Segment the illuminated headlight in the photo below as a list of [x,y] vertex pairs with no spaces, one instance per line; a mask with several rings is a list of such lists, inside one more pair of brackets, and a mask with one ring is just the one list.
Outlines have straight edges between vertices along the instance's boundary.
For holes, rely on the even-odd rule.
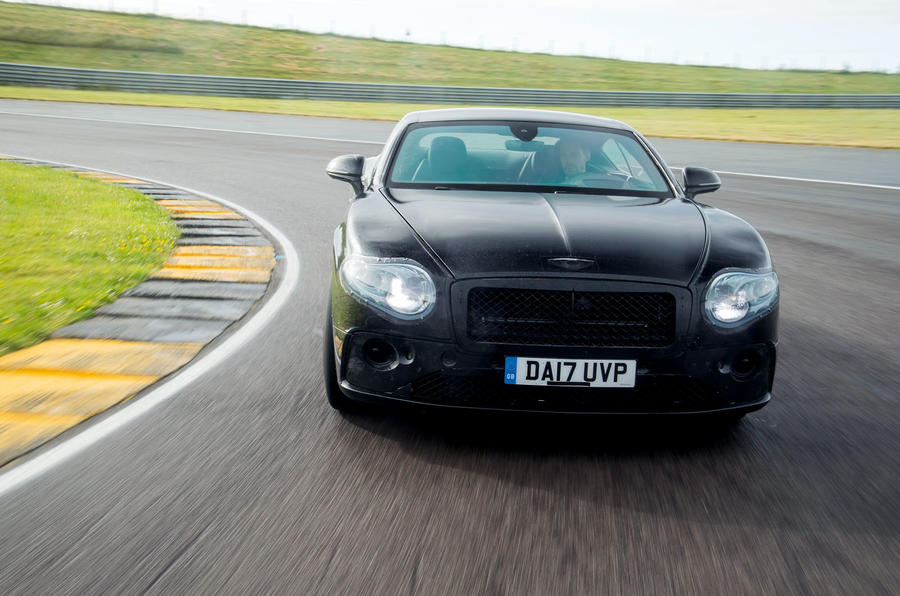
[[358,256],[349,256],[343,262],[340,268],[340,279],[343,286],[347,291],[367,303],[389,314],[402,319],[414,319],[424,317],[433,307],[436,295],[435,285],[427,272],[416,263],[402,260],[377,259]]
[[778,280],[775,272],[761,273],[727,272],[718,276],[709,284],[705,299],[705,309],[708,319],[714,324],[722,326],[734,326],[745,323],[766,313],[774,307],[779,298]]

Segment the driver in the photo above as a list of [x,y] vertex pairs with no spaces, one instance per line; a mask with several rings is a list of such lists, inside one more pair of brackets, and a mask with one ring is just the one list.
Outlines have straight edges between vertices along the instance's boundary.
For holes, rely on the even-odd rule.
[[591,156],[589,148],[580,140],[573,138],[562,138],[557,144],[561,166],[565,177],[563,182],[566,184],[581,184],[586,172],[586,166]]

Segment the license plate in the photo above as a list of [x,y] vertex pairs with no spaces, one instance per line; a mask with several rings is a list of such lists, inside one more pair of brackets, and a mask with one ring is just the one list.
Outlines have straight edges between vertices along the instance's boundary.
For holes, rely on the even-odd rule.
[[504,384],[523,385],[580,387],[618,387],[629,388],[635,386],[636,360],[604,360],[556,359],[519,357],[506,357]]

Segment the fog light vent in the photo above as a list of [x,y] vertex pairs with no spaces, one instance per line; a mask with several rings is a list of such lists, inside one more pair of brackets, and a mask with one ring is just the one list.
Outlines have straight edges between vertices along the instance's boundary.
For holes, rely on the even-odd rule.
[[395,367],[398,363],[398,355],[396,349],[389,343],[380,339],[369,339],[364,344],[362,350],[363,355],[367,363],[374,368],[381,370],[387,370]]
[[757,351],[748,349],[741,352],[736,356],[732,364],[732,371],[735,376],[746,377],[751,375],[756,372],[760,364],[760,356]]

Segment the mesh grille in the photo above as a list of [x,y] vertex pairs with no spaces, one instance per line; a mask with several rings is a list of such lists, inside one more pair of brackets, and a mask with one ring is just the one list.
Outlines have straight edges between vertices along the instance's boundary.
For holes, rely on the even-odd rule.
[[652,376],[639,378],[636,387],[628,389],[535,387],[506,385],[502,380],[502,370],[489,373],[470,375],[458,375],[436,372],[418,378],[412,384],[412,397],[417,401],[439,404],[474,407],[539,411],[600,412],[682,412],[712,410],[726,405],[715,389],[699,380],[683,376]]
[[468,295],[468,336],[475,342],[539,345],[615,347],[660,347],[670,345],[675,339],[676,300],[670,293],[628,293],[564,291],[482,287],[472,289]]

